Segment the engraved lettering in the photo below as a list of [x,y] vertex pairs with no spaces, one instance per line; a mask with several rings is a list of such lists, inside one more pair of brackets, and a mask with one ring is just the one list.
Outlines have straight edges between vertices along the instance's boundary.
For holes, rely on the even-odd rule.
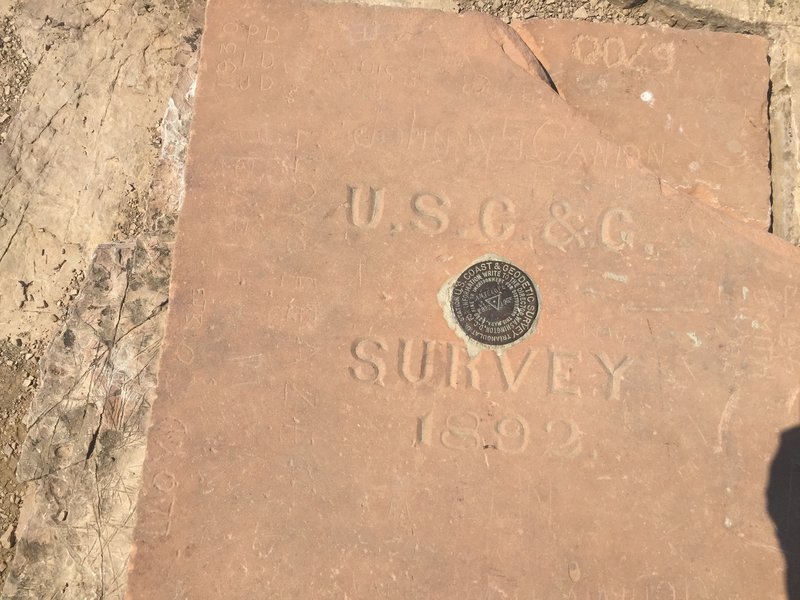
[[582,448],[582,443],[581,439],[583,434],[575,422],[571,420],[559,419],[549,421],[545,427],[546,434],[554,434],[559,431],[564,431],[566,434],[560,442],[556,445],[548,447],[545,454],[549,456],[554,456],[562,458],[573,458],[581,452]]
[[177,453],[177,450],[181,449],[188,431],[183,422],[173,417],[169,417],[153,425],[151,434],[157,446],[168,455],[173,455]]
[[421,354],[420,365],[418,373],[412,373],[411,364],[411,358],[413,351],[413,340],[409,340],[399,339],[399,371],[401,376],[409,383],[416,384],[424,382],[430,379],[433,373],[433,364],[435,341],[423,341],[423,349]]
[[580,35],[573,40],[572,47],[572,55],[585,65],[594,65],[602,62],[608,68],[625,69],[633,69],[640,72],[648,71],[665,74],[670,72],[674,69],[675,61],[675,47],[673,42],[667,42],[653,45],[649,47],[645,43],[641,43],[631,52],[622,37],[610,37],[602,40],[594,36]]
[[665,42],[653,46],[652,51],[653,56],[664,64],[660,70],[661,73],[669,73],[674,69],[675,61],[675,47],[673,42]]
[[640,44],[634,52],[629,56],[624,42],[622,38],[615,37],[606,39],[603,45],[603,56],[605,65],[609,68],[613,68],[617,67],[624,68],[632,68],[634,62],[641,54],[645,44]]
[[353,42],[368,42],[378,39],[379,33],[379,26],[377,21],[373,19],[372,21],[360,23],[349,28],[350,37]]
[[153,486],[164,494],[170,492],[177,486],[177,482],[176,478],[173,474],[166,471],[160,471],[153,476]]
[[480,423],[480,418],[475,413],[468,412],[453,415],[449,415],[446,420],[446,428],[441,434],[440,438],[443,445],[448,448],[458,450],[478,449],[483,445],[477,430]]
[[369,194],[368,207],[363,207],[362,203],[363,195],[361,186],[348,186],[348,221],[354,226],[365,229],[374,229],[380,222],[382,217],[384,205],[384,189],[369,187]]
[[419,229],[427,233],[434,234],[439,234],[445,231],[449,224],[449,218],[444,209],[450,208],[450,202],[447,198],[428,193],[420,193],[413,196],[411,204],[414,212],[420,217],[424,217],[425,221],[421,218],[414,220],[414,225]]
[[262,51],[261,54],[260,67],[265,70],[273,68],[275,63],[275,59],[273,54],[266,51]]
[[349,371],[354,380],[365,382],[373,382],[383,386],[386,369],[385,361],[379,356],[374,356],[375,350],[387,351],[388,347],[383,340],[376,338],[363,338],[354,341],[351,348],[352,357],[364,363],[358,367],[350,367]]
[[[378,334],[353,337],[349,346],[347,364],[341,366],[356,382],[386,384],[387,376],[390,382],[409,386],[432,385],[442,389],[478,395],[483,391],[523,392],[537,398],[547,394],[578,397],[607,397],[612,400],[620,397],[622,382],[628,377],[629,367],[634,361],[633,357],[603,352],[602,346],[580,351],[527,345],[511,348],[501,353],[483,352],[471,357],[463,343],[457,342],[407,337],[390,339]],[[591,330],[597,339],[625,342],[599,330]],[[301,285],[296,280],[283,278],[283,288]],[[307,279],[302,283],[306,289],[315,284],[314,279]],[[264,371],[261,367],[254,367],[250,371]]]
[[432,438],[431,412],[417,418],[417,435],[415,445],[421,445],[430,446]]
[[605,353],[596,353],[595,355],[605,369],[609,376],[609,382],[607,390],[607,399],[612,400],[620,399],[620,386],[621,382],[624,377],[624,373],[630,366],[633,362],[633,358],[626,356],[615,366],[614,364]]
[[677,591],[675,587],[671,582],[667,581],[660,581],[656,587],[655,594],[655,599],[660,600],[677,600]]
[[[175,499],[168,498],[158,504],[166,504],[166,508],[158,509],[154,507],[149,507],[144,510],[157,517],[155,524],[152,519],[146,519],[144,520],[148,525],[147,529],[141,533],[146,536],[156,538],[162,538],[169,535],[171,528],[171,520],[174,510]],[[160,525],[157,521],[161,521]]]
[[371,148],[373,147],[378,136],[377,127],[377,114],[372,123],[367,125],[363,125],[354,130],[352,135],[354,144],[365,148]]
[[550,368],[549,387],[551,393],[559,393],[581,397],[581,388],[573,383],[573,371],[577,363],[581,362],[581,357],[580,353],[559,352],[551,348],[550,355]]
[[313,328],[316,324],[318,320],[318,312],[319,308],[316,303],[296,303],[293,297],[288,304],[286,309],[285,318],[286,322],[297,322],[303,329]]
[[195,313],[189,314],[184,316],[184,321],[187,327],[198,327],[202,326],[203,322],[203,313]]
[[273,26],[269,25],[263,30],[256,24],[249,24],[247,30],[247,43],[257,42],[258,43],[273,43],[278,40],[280,33],[278,29]]
[[307,437],[309,445],[314,446],[314,441],[313,432],[311,432],[307,429],[300,427],[301,421],[296,417],[292,417],[292,424],[283,424],[279,432],[279,440],[283,442],[283,430],[286,429],[290,430],[292,435],[292,444],[296,446],[301,443],[302,439]]
[[[548,119],[537,128],[532,138],[532,144],[535,154],[534,159],[544,164],[551,164],[560,160],[563,155],[563,151],[560,151],[553,156],[546,159],[543,157],[538,155],[539,142],[539,136],[542,135],[548,126],[554,126],[561,129],[560,135],[555,139],[563,140],[566,135],[566,126],[562,123]],[[553,142],[545,144],[545,147],[551,147],[556,144]]]
[[[480,227],[483,234],[487,239],[494,241],[507,240],[513,235],[514,227],[515,206],[512,201],[502,197],[494,197],[488,199],[482,204],[479,217]],[[500,217],[499,213],[505,218],[499,222]]]
[[572,52],[575,57],[583,63],[588,65],[595,64],[602,54],[602,49],[599,41],[595,36],[579,35],[573,41],[572,48]]
[[512,454],[520,454],[526,450],[529,440],[529,428],[528,424],[522,417],[516,416],[509,416],[498,421],[495,428],[498,435],[497,446],[498,450]]
[[297,413],[302,411],[309,407],[314,408],[316,404],[315,400],[309,392],[296,386],[288,382],[285,382],[284,387],[284,407],[291,405],[293,410]]
[[[468,451],[480,449],[487,450],[496,450],[509,455],[523,454],[530,444],[530,425],[526,419],[516,414],[509,414],[484,422],[478,414],[468,411],[450,414],[445,419],[442,429],[440,431],[433,410],[417,418],[414,440],[414,447],[431,447],[434,440],[434,429],[438,434],[438,440],[443,447],[453,450]],[[542,450],[543,455],[559,458],[573,458],[581,452],[583,434],[573,421],[566,419],[550,420],[544,428],[550,438],[548,445]],[[482,435],[482,428],[487,429],[487,436]]]
[[604,212],[601,218],[600,237],[603,244],[607,247],[613,250],[620,251],[626,247],[633,248],[633,233],[622,229],[614,231],[611,227],[621,224],[629,224],[633,223],[633,218],[628,210],[619,208],[610,208]]
[[485,94],[490,88],[490,81],[485,75],[464,75],[463,80],[462,92],[467,95],[476,95],[476,96]]
[[262,42],[267,43],[273,43],[277,41],[280,35],[280,33],[278,29],[272,26],[267,26]]
[[[464,348],[448,342],[448,364],[447,383],[448,387],[455,389],[458,387],[459,375],[461,371],[461,359],[464,352]],[[480,390],[480,376],[477,368],[477,364],[483,354],[479,354],[467,361],[464,365],[466,373],[466,384],[469,389]]]
[[508,352],[501,354],[497,354],[500,370],[506,390],[516,392],[521,384],[530,366],[531,361],[538,351],[532,349],[528,349],[526,354],[518,369],[515,371],[510,362]]
[[190,365],[194,362],[195,356],[194,349],[185,343],[182,340],[179,344],[175,355],[178,360],[185,365]]
[[556,247],[565,252],[567,247],[574,241],[579,248],[584,248],[586,244],[583,238],[585,231],[576,230],[570,219],[572,214],[571,209],[568,203],[563,201],[552,202],[549,210],[552,218],[546,225],[543,232],[543,239],[549,244]]
[[655,165],[660,168],[663,164],[665,151],[665,144],[661,143],[661,144],[648,144],[647,154],[648,160],[651,165]]
[[[232,76],[237,69],[236,65],[230,61],[226,60],[217,65],[216,70],[217,74],[221,76]],[[235,87],[236,83],[234,79],[227,78],[223,81],[217,81],[217,85],[224,87]]]

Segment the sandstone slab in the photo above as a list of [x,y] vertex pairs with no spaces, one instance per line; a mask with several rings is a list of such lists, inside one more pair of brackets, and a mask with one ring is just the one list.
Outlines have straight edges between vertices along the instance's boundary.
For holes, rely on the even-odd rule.
[[[541,80],[529,49],[510,27],[482,16],[285,2],[266,5],[222,0],[209,5],[166,343],[144,470],[129,598],[292,598],[779,598],[785,589],[781,546],[797,517],[766,504],[765,489],[781,504],[785,480],[768,476],[781,431],[798,419],[800,260],[795,249],[669,188],[579,116]],[[489,256],[511,263],[533,280],[538,294],[536,329],[510,344],[472,356],[436,297],[447,283]],[[509,297],[492,289],[480,299],[499,312]]]
[[532,20],[516,24],[516,28],[535,48],[538,58],[542,60],[566,101],[670,185],[727,210],[731,214],[766,230],[770,224],[770,159],[767,106],[769,72],[767,39],[756,36],[698,31],[672,30],[581,22]]
[[800,69],[800,42],[798,36],[800,21],[800,3],[790,0],[654,0],[647,5],[647,11],[663,21],[683,27],[706,27],[716,30],[762,34],[770,39],[771,98],[770,107],[771,158],[773,213],[773,232],[795,244],[800,244],[800,152],[797,141],[797,108],[800,104],[800,87],[797,80]]

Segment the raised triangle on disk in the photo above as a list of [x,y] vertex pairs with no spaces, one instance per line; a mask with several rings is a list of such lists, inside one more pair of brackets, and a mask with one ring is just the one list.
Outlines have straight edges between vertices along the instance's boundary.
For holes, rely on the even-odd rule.
[[497,294],[486,299],[485,302],[490,305],[494,309],[499,311],[501,307],[501,293],[497,293]]

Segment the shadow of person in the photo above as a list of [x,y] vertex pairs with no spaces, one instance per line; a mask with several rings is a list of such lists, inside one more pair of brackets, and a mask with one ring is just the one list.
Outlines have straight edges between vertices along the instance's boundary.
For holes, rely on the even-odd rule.
[[774,523],[779,541],[786,563],[786,586],[788,600],[800,600],[800,426],[782,432],[779,449],[770,466],[769,480],[766,495],[768,512]]

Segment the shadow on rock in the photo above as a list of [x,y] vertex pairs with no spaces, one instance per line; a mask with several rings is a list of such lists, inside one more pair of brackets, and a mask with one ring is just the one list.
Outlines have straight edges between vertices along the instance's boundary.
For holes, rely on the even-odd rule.
[[786,563],[786,587],[788,600],[800,600],[800,426],[782,432],[778,451],[771,464],[767,492],[767,506],[771,519],[773,520]]

